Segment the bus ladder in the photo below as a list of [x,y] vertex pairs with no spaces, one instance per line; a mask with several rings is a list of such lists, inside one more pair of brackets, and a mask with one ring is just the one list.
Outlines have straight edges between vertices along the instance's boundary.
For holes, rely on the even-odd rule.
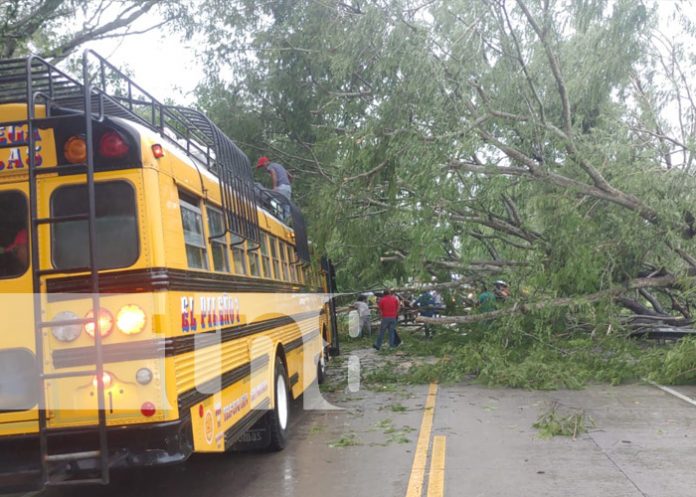
[[[46,486],[85,484],[107,484],[109,480],[109,459],[105,403],[104,373],[102,339],[98,324],[100,311],[99,290],[99,276],[96,258],[96,213],[94,171],[92,93],[86,56],[83,60],[83,73],[82,96],[84,104],[85,136],[87,147],[87,159],[85,163],[66,166],[36,166],[34,130],[56,124],[62,120],[76,115],[50,116],[50,110],[53,94],[42,91],[33,92],[33,78],[37,73],[35,64],[47,71],[44,75],[39,69],[38,74],[50,79],[58,70],[42,59],[30,55],[27,59],[27,126],[29,189],[31,266],[33,274],[34,312],[36,352],[41,386],[38,402],[38,420],[41,481]],[[97,410],[97,421],[93,431],[97,439],[96,449],[70,452],[56,452],[50,450],[51,431],[48,426],[47,401],[49,382],[53,385],[63,379],[73,377],[96,377]],[[95,367],[87,370],[49,373],[45,372],[44,341],[50,334],[49,329],[54,326],[82,324],[94,323],[94,345]],[[41,268],[39,247],[39,226],[77,220],[87,221],[89,262],[87,266],[65,269]],[[89,273],[92,299],[92,318],[53,320],[45,320],[41,295],[41,279],[46,276],[73,273]],[[37,180],[40,176],[61,171],[85,175],[88,200],[88,212],[80,215],[39,217]],[[43,99],[46,107],[45,118],[37,118],[35,106],[38,99]],[[104,118],[101,111],[98,119]]]

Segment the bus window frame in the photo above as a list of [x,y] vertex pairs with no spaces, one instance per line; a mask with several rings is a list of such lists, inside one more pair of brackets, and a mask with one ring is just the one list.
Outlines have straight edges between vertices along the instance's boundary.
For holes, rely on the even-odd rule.
[[[249,277],[250,273],[247,257],[247,241],[240,236],[232,234],[230,246],[232,259],[232,263],[234,270],[234,274]],[[237,272],[237,266],[238,254],[241,255],[240,260],[243,267],[243,272]]]
[[[261,266],[260,257],[258,252],[260,248],[260,244],[256,244],[252,248],[247,240],[246,247],[246,251],[249,270],[248,276],[258,278],[262,277],[261,272]],[[252,266],[252,259],[255,262]],[[251,269],[253,265],[254,269]]]
[[289,244],[283,240],[279,240],[279,245],[282,267],[283,274],[285,280],[290,282],[294,281],[292,275],[291,269],[290,254]]
[[[131,180],[124,178],[115,178],[95,181],[95,198],[97,195],[96,189],[101,185],[112,183],[123,183],[130,187],[133,194],[133,199],[136,241],[136,254],[134,259],[128,264],[101,268],[97,268],[98,271],[103,271],[128,268],[138,263],[142,255],[142,240],[140,226],[140,212],[138,204],[138,190],[135,184]],[[49,211],[54,217],[54,197],[56,193],[64,189],[78,187],[82,186],[87,188],[87,183],[83,182],[62,184],[53,189],[50,193],[48,201],[49,205]],[[49,251],[51,264],[54,269],[64,269],[68,270],[71,268],[66,268],[60,267],[56,264],[54,252],[55,242],[55,225],[51,225],[49,237],[50,242]]]
[[[0,194],[9,193],[19,193],[25,203],[25,209],[26,215],[25,224],[25,228],[28,235],[30,230],[29,221],[29,208],[28,195],[23,191],[19,189],[9,189],[0,191]],[[0,280],[7,280],[20,278],[26,275],[31,266],[31,250],[30,239],[27,242],[27,250],[29,250],[29,257],[25,268],[23,272],[16,275],[0,276]]]
[[261,231],[261,237],[262,239],[259,245],[260,252],[261,268],[263,277],[269,279],[273,279],[272,267],[271,258],[269,247],[270,239],[272,235],[264,231]]
[[284,277],[282,270],[282,263],[281,256],[278,245],[281,241],[276,237],[271,235],[269,239],[271,260],[276,280],[287,281],[287,277]]
[[[179,191],[179,206],[180,210],[187,209],[200,217],[202,242],[202,246],[199,246],[187,243],[183,220],[183,215],[180,211],[180,216],[182,230],[182,234],[184,241],[184,250],[188,269],[210,271],[210,262],[208,259],[208,252],[206,240],[207,236],[206,229],[207,228],[206,223],[203,217],[203,212],[200,206],[200,199],[192,196],[183,191]],[[203,255],[202,259],[205,263],[205,267],[196,267],[191,265],[187,251],[188,244],[203,251]],[[198,200],[199,206],[193,205],[190,201],[193,200]]]
[[[210,204],[206,203],[205,205],[206,213],[206,219],[208,231],[208,235],[207,239],[210,246],[210,255],[212,262],[212,271],[219,273],[231,273],[230,254],[229,255],[230,249],[226,231],[221,237],[213,237],[214,233],[211,233],[212,229],[210,222],[211,218],[210,213],[213,213],[219,216],[219,219],[224,230],[224,215],[222,210]],[[224,259],[224,269],[218,269],[216,268],[214,251],[215,245],[222,247],[222,252]]]

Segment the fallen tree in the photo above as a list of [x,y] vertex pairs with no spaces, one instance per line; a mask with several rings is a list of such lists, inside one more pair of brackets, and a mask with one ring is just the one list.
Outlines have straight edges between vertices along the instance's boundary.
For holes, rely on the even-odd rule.
[[[477,314],[462,316],[452,316],[432,317],[418,316],[415,321],[426,323],[437,324],[467,324],[498,319],[502,317],[529,313],[533,311],[556,307],[582,306],[605,300],[618,299],[625,291],[652,288],[672,287],[677,283],[677,279],[672,275],[650,278],[639,278],[628,281],[625,285],[581,296],[551,299],[538,302],[519,302],[507,308]],[[660,316],[661,319],[674,322],[670,316]]]
[[[268,153],[284,162],[297,176],[295,188],[311,220],[312,237],[335,261],[342,289],[385,287],[424,288],[478,293],[500,278],[509,281],[519,304],[486,315],[454,316],[439,322],[465,323],[534,314],[548,320],[540,311],[553,308],[576,308],[553,326],[589,330],[612,323],[630,328],[658,323],[681,326],[691,322],[693,280],[659,282],[696,268],[695,166],[696,120],[694,46],[690,20],[678,11],[641,2],[584,2],[493,0],[377,1],[345,4],[237,2],[248,10],[246,16],[222,16],[210,9],[212,73],[201,91],[201,104],[226,123],[229,115],[239,116],[244,125],[229,124],[229,131],[255,154]],[[235,59],[240,77],[232,83],[219,80],[219,65],[229,64],[229,52],[248,54]],[[668,15],[679,37],[660,34],[658,16]],[[247,34],[245,46],[228,41],[241,31]],[[545,322],[524,322],[531,329],[544,329]],[[412,284],[408,281],[434,282],[433,286]],[[637,285],[645,277],[655,286]]]

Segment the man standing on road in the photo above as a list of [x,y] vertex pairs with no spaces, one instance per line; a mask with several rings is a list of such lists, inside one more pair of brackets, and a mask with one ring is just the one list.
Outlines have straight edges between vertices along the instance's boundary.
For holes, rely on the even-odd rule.
[[289,202],[291,200],[292,190],[291,184],[292,176],[283,166],[275,162],[271,162],[269,158],[265,156],[263,156],[258,159],[257,168],[263,168],[271,174],[273,191],[279,193],[288,200],[288,202],[282,202],[283,219],[286,223],[290,217],[290,209]]
[[371,330],[370,311],[369,307],[367,303],[367,297],[364,295],[359,295],[357,300],[352,306],[357,310],[359,317],[359,337],[371,336]]
[[[426,317],[433,317],[435,314],[435,309],[436,303],[435,299],[431,293],[425,290],[418,298],[415,302],[416,305],[419,309],[420,315]],[[426,338],[432,338],[433,334],[432,326],[425,322],[424,329]]]
[[379,333],[376,341],[373,347],[379,351],[383,342],[385,330],[389,330],[389,346],[394,347],[399,345],[401,341],[397,334],[396,327],[400,304],[398,299],[391,290],[386,290],[383,297],[379,300],[378,305],[381,316],[381,321]]

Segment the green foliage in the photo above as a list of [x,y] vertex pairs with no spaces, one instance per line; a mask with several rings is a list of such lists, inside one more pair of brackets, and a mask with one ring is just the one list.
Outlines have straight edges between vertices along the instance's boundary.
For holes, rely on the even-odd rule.
[[343,448],[362,445],[362,443],[355,433],[345,433],[338,439],[328,444],[330,448]]
[[[411,348],[428,347],[428,354],[441,358],[432,364],[418,364],[402,374],[393,363],[366,374],[366,385],[403,383],[455,383],[467,380],[490,386],[551,390],[558,389],[579,389],[589,383],[605,383],[616,385],[649,377],[663,383],[686,382],[696,379],[695,342],[687,340],[674,345],[657,346],[653,344],[629,340],[621,336],[602,336],[593,338],[582,332],[555,336],[546,330],[542,333],[516,335],[508,329],[504,330],[489,327],[472,331],[465,338],[451,331],[440,333],[440,342],[421,340],[413,337],[409,340]],[[446,344],[449,337],[455,344]]]
[[389,407],[392,412],[404,412],[408,409],[406,407],[399,403],[393,403],[395,404],[391,404]]
[[594,426],[594,421],[582,411],[573,410],[573,412],[563,412],[555,402],[551,407],[549,411],[541,415],[533,425],[539,432],[540,438],[551,438],[555,436],[565,436],[575,438],[580,434],[587,432],[589,427]]
[[[696,31],[683,15],[685,42],[666,52],[658,32],[658,8],[642,2],[510,2],[456,0],[337,3],[238,0],[231,6],[210,0],[201,12],[209,39],[207,80],[199,87],[199,101],[253,158],[265,153],[285,163],[295,175],[294,194],[309,219],[311,238],[336,264],[339,284],[344,291],[412,281],[450,281],[455,275],[473,283],[476,293],[499,277],[512,281],[514,304],[566,297],[575,299],[575,305],[530,313],[468,328],[469,337],[453,336],[446,349],[438,336],[412,355],[443,354],[441,363],[412,371],[413,382],[434,378],[452,382],[473,374],[480,382],[538,388],[579,387],[589,381],[621,382],[639,376],[654,356],[620,340],[599,338],[583,345],[582,337],[623,329],[626,313],[607,298],[591,302],[585,297],[657,271],[685,275],[696,232],[686,219],[695,205],[696,179],[692,173],[693,141],[688,136],[696,120],[682,88],[694,71],[689,42]],[[677,289],[654,296],[669,312],[674,297],[688,305],[694,291],[693,281],[684,277]],[[373,372],[370,379],[384,386],[394,371]],[[624,293],[640,305],[650,305],[636,291]],[[668,117],[679,108],[681,127]],[[528,14],[543,28],[538,34]],[[500,266],[475,263],[494,261]]]
[[133,25],[138,21],[152,20],[149,25],[162,31],[172,28],[190,36],[195,23],[192,15],[198,6],[188,0],[182,0],[99,2],[84,0],[7,0],[0,3],[0,58],[11,58],[36,53],[46,58],[63,59],[90,41],[131,35],[136,32],[149,31],[147,25],[141,24],[135,30]]
[[687,338],[682,340],[667,352],[659,363],[647,374],[648,378],[662,384],[681,384],[694,383],[696,380],[696,339],[692,338]]

